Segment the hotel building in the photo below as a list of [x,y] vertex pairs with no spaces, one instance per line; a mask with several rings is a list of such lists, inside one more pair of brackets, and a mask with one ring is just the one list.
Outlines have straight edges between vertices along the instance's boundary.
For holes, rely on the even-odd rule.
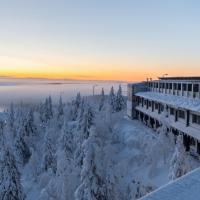
[[181,134],[183,139],[183,143],[187,151],[200,154],[200,77],[161,77],[156,80],[148,80],[140,83],[136,83],[128,84],[128,92],[127,113],[130,118],[140,120],[148,126],[155,130],[159,127],[163,125],[167,126],[167,130],[175,135]]

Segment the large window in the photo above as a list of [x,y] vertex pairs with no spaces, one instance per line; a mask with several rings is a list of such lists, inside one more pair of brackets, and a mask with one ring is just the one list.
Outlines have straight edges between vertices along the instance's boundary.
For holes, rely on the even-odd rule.
[[187,85],[185,84],[183,84],[183,91],[186,91],[187,89]]
[[193,88],[194,90],[194,92],[199,92],[199,85],[198,84],[194,84]]
[[177,90],[177,84],[175,83],[173,84],[174,90]]
[[188,84],[188,91],[192,91],[192,84]]
[[185,119],[185,111],[181,110],[179,110],[178,113],[178,117],[182,119]]
[[178,86],[178,90],[181,90],[181,83],[179,83]]
[[192,123],[199,124],[200,126],[200,116],[195,114],[193,114],[192,117]]

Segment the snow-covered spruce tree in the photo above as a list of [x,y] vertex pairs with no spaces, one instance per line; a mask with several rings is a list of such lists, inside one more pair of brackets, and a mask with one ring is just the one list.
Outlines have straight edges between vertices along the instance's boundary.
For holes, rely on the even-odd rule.
[[4,133],[5,125],[6,125],[4,121],[2,120],[0,120],[0,149],[2,147],[2,143],[4,139]]
[[50,118],[50,120],[53,116],[53,111],[52,100],[51,96],[49,96],[48,101],[48,110]]
[[24,200],[25,198],[20,181],[20,174],[17,168],[14,156],[11,154],[11,150],[7,148],[4,151],[2,160],[0,162],[0,199],[3,200]]
[[13,138],[16,136],[16,132],[15,121],[15,112],[13,103],[11,103],[10,108],[8,110],[8,116],[7,123],[7,127],[9,131],[10,137]]
[[23,137],[19,132],[15,140],[14,145],[14,150],[17,162],[19,163],[17,164],[24,166],[28,161],[31,155],[31,154],[30,150],[28,146],[25,142]]
[[96,134],[96,130],[93,126],[90,130],[90,133],[88,139],[87,138],[83,144],[84,157],[83,162],[83,166],[81,172],[81,183],[79,187],[77,189],[75,193],[75,199],[78,200],[107,200],[105,184],[104,177],[103,177],[101,161],[102,151],[101,143],[97,137]]
[[58,119],[60,119],[64,114],[64,107],[62,99],[62,96],[60,96],[58,108]]
[[81,102],[79,106],[78,115],[77,117],[78,123],[83,119],[83,115],[85,110],[86,101],[84,97],[83,99],[82,97]]
[[89,136],[89,132],[92,125],[94,125],[94,121],[95,115],[93,109],[90,105],[89,103],[84,103],[83,108],[82,114],[81,114],[78,122],[78,126],[76,134],[74,139],[77,145],[76,149],[75,154],[76,165],[81,168],[83,160],[83,152],[82,147],[84,140],[88,138]]
[[92,125],[94,125],[94,118],[95,116],[94,111],[92,107],[89,103],[85,103],[84,106],[83,112],[81,116],[80,115],[79,124],[80,135],[82,142],[85,139],[87,139],[89,135],[89,131]]
[[13,103],[11,103],[10,108],[8,114],[8,124],[11,129],[15,128],[14,127],[14,122],[15,116],[14,107]]
[[34,122],[34,111],[32,107],[29,111],[25,120],[24,128],[25,130],[25,136],[29,137],[33,137],[37,135],[37,128]]
[[116,103],[115,108],[116,112],[119,112],[124,109],[125,105],[125,101],[123,96],[122,93],[122,89],[120,84],[119,87],[116,97],[115,101],[115,105]]
[[173,156],[172,156],[170,168],[169,177],[170,180],[174,180],[184,175],[190,171],[191,169],[190,163],[189,160],[189,156],[185,150],[184,145],[183,147],[182,138],[180,134],[177,138],[177,142]]
[[[58,180],[59,181],[55,181],[57,185],[56,187],[58,187],[57,191],[60,191],[60,195],[59,199],[63,200],[68,199],[73,199],[74,192],[78,184],[77,181],[77,172],[74,161],[74,153],[75,147],[73,137],[73,130],[68,126],[67,122],[65,122],[62,129],[62,134],[59,140],[59,146],[57,152],[57,167],[56,180]],[[59,194],[56,195],[59,196]]]
[[99,111],[101,111],[103,109],[105,101],[105,97],[104,88],[102,88],[101,95],[101,97],[99,107]]
[[46,98],[45,103],[41,104],[39,112],[40,112],[40,119],[42,123],[46,123],[53,117],[53,113],[52,100],[51,96],[48,96],[50,97]]
[[131,184],[130,182],[128,187],[127,194],[127,199],[132,200],[139,199],[149,193],[153,191],[155,189],[151,186],[147,186],[143,185],[140,181],[133,180],[132,182],[131,180]]
[[164,158],[163,159],[164,164],[166,164],[168,160],[169,157],[167,156],[171,156],[171,152],[173,151],[173,147],[174,145],[172,144],[171,137],[170,138],[171,134],[168,132],[168,128],[167,125],[163,123],[162,126],[157,129],[157,133],[159,134],[158,136],[157,149],[154,150],[157,151],[158,151],[160,156]]
[[43,154],[42,169],[46,171],[48,171],[50,168],[55,174],[57,169],[56,162],[57,164],[56,154],[56,150],[55,148],[53,139],[50,136],[49,138],[48,132],[45,137],[44,150]]
[[116,108],[116,100],[115,102],[116,98],[114,90],[114,87],[112,86],[110,91],[109,98],[109,103],[111,111],[111,112],[115,112]]
[[62,128],[60,142],[59,141],[61,149],[63,150],[66,156],[66,157],[71,159],[73,157],[74,149],[75,149],[74,145],[73,132],[69,127],[67,123],[67,122],[66,120]]
[[78,92],[76,98],[73,102],[72,100],[70,115],[71,120],[73,121],[77,120],[79,109],[80,106],[82,101],[81,94],[79,93]]

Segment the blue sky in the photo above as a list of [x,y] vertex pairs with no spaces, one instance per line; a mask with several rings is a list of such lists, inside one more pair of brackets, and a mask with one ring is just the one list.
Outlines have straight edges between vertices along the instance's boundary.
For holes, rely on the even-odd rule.
[[[132,0],[81,0],[77,1],[59,0],[8,0],[6,1],[0,0],[0,39],[1,43],[0,50],[0,68],[6,67],[11,75],[13,70],[19,69],[19,73],[26,70],[30,73],[42,68],[47,71],[54,71],[50,68],[56,68],[55,73],[59,75],[59,69],[61,73],[66,69],[66,76],[74,76],[79,72],[79,76],[88,76],[93,74],[87,73],[91,70],[95,77],[100,70],[104,70],[106,79],[109,77],[112,71],[116,71],[116,78],[119,79],[120,70],[124,70],[124,76],[130,78],[127,74],[136,73],[134,78],[138,79],[149,74],[156,77],[159,73],[166,72],[166,67],[171,75],[176,75],[179,71],[184,69],[184,73],[197,73],[200,75],[199,59],[200,45],[200,1],[172,0],[165,1],[153,0],[140,0],[136,1]],[[6,76],[6,70],[4,69],[1,74]]]

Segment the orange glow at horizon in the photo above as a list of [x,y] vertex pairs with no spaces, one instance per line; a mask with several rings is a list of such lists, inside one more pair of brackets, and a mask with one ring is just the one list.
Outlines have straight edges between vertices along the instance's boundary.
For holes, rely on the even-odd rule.
[[[181,63],[173,61],[169,62],[164,61],[156,62],[151,60],[141,61],[135,61],[134,63],[122,62],[115,64],[110,63],[106,64],[106,61],[102,61],[96,60],[96,62],[92,62],[85,64],[84,60],[80,60],[79,63],[75,64],[71,62],[67,64],[64,60],[60,59],[49,59],[49,62],[52,63],[52,66],[47,62],[42,61],[38,59],[24,59],[5,57],[0,57],[0,76],[8,76],[22,78],[39,78],[62,79],[70,79],[93,80],[111,80],[134,81],[138,81],[145,80],[150,77],[154,79],[167,73],[171,76],[187,76],[200,75],[200,69],[198,63],[193,63],[190,61],[184,61]],[[193,66],[193,70],[191,71],[189,66]]]
[[28,67],[20,67],[4,68],[0,68],[0,76],[7,76],[21,78],[38,78],[61,79],[70,79],[93,80],[114,80],[131,81],[135,81],[146,80],[147,77],[156,78],[160,76],[166,72],[171,76],[185,76],[200,75],[200,70],[198,69],[192,73],[185,70],[180,71],[180,68],[169,69],[164,71],[159,68],[146,68],[142,66],[135,67],[117,66],[116,70],[114,66],[110,67],[110,66],[104,67],[106,66],[100,67],[101,66],[95,67],[83,67],[83,69],[76,69],[74,66],[74,70],[66,67],[45,67],[36,68]]

